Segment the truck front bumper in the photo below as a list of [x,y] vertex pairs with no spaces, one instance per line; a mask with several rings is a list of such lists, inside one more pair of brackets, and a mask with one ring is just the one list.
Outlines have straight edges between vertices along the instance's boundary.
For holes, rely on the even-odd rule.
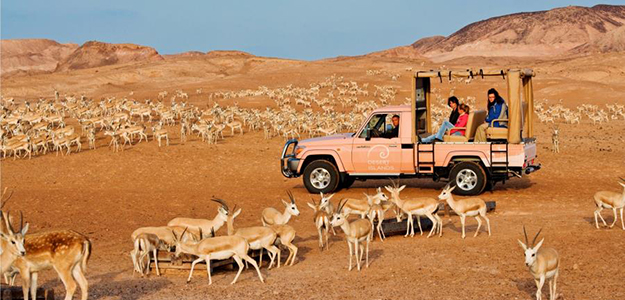
[[[288,178],[294,178],[298,177],[297,170],[301,159],[295,158],[294,150],[298,143],[297,139],[291,139],[286,142],[282,152],[280,164],[281,170],[282,175]],[[288,149],[292,144],[294,145],[292,153],[287,154]]]

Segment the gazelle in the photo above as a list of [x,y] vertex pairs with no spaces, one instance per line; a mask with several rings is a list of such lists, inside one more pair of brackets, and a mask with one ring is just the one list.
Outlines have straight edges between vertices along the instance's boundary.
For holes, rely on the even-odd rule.
[[[165,243],[159,239],[157,235],[148,233],[141,233],[135,238],[134,243],[134,248],[131,252],[131,257],[133,261],[134,269],[135,271],[140,273],[142,277],[149,272],[150,258],[150,251],[153,255],[157,275],[160,276],[160,271],[158,265],[158,250],[166,247]],[[147,265],[144,266],[144,262],[147,255]]]
[[478,223],[477,229],[474,238],[478,235],[482,223],[480,217],[480,216],[485,219],[487,223],[488,234],[490,237],[491,233],[489,218],[486,216],[487,208],[485,202],[480,198],[468,198],[455,201],[451,192],[456,188],[448,184],[438,197],[441,200],[445,200],[454,212],[460,216],[462,227],[462,238],[465,239],[465,219],[467,216],[471,217],[475,217]]
[[561,152],[560,151],[559,146],[559,129],[556,125],[553,129],[552,138],[552,152],[557,153]]
[[164,137],[166,141],[166,145],[169,146],[169,139],[168,132],[167,130],[162,128],[163,125],[161,121],[157,126],[153,126],[152,128],[153,134],[153,139],[157,139],[159,147],[161,147],[161,141]]
[[374,223],[377,218],[378,221],[375,227],[381,241],[382,241],[386,238],[382,229],[382,223],[385,217],[385,212],[380,201],[376,203],[373,198],[366,194],[370,209],[367,215],[367,216],[371,222],[372,227],[371,234],[373,240],[374,236]]
[[198,258],[192,262],[190,273],[187,282],[190,282],[195,265],[202,260],[206,262],[209,284],[212,284],[211,270],[210,265],[210,260],[214,259],[219,260],[227,259],[232,257],[238,265],[239,269],[234,279],[231,284],[236,282],[243,269],[242,259],[250,263],[257,271],[260,281],[264,283],[264,281],[257,264],[253,259],[248,256],[249,245],[245,239],[239,236],[221,236],[203,239],[199,242],[181,241],[185,234],[184,230],[182,234],[179,238],[174,232],[176,249],[175,255],[178,256],[182,253],[186,253],[198,256]]
[[[334,213],[334,207],[330,200],[336,194],[331,194],[328,196],[323,194],[323,193],[319,193],[321,198],[319,203],[319,207],[325,211],[329,219]],[[334,227],[330,226],[330,230],[332,231],[333,235],[336,235],[336,231],[335,231]]]
[[[289,250],[289,255],[285,261],[285,265],[289,265],[292,266],[298,251],[298,247],[295,246],[292,242],[295,237],[296,233],[294,228],[289,225],[284,224],[282,225],[273,225],[269,227],[274,230],[278,236],[277,240]],[[278,267],[280,267],[280,259],[278,259]]]
[[550,299],[553,300],[557,299],[556,285],[559,272],[560,259],[556,250],[552,248],[541,248],[542,244],[544,241],[544,237],[538,244],[534,245],[535,242],[542,229],[538,231],[530,246],[527,235],[524,225],[523,227],[525,240],[525,244],[519,240],[518,241],[519,245],[523,248],[525,255],[525,264],[528,268],[530,273],[534,278],[537,287],[536,298],[538,300],[542,299],[541,291],[546,279],[549,280]]
[[407,215],[407,228],[405,236],[414,236],[414,222],[413,215],[416,215],[421,236],[423,234],[420,219],[421,216],[426,216],[432,223],[432,227],[427,237],[431,237],[433,233],[439,232],[439,237],[442,236],[442,221],[436,212],[438,208],[438,201],[432,198],[424,197],[415,198],[404,200],[399,197],[400,192],[407,186],[404,185],[397,187],[394,182],[395,187],[385,186],[385,187],[391,194],[391,201],[394,202],[397,207]]
[[[170,226],[175,226],[193,228],[201,228],[202,232],[206,233],[210,233],[212,228],[216,232],[227,222],[228,218],[230,212],[228,211],[227,206],[223,203],[217,202],[222,205],[218,208],[218,213],[212,220],[204,219],[184,218],[180,217],[172,219],[167,225]],[[204,236],[200,238],[207,238],[209,236]]]
[[[262,267],[262,248],[268,251],[270,258],[269,270],[273,265],[276,254],[280,262],[280,251],[274,244],[277,238],[277,233],[271,228],[263,226],[258,226],[241,228],[235,231],[233,223],[235,218],[240,214],[241,209],[236,210],[236,205],[233,210],[235,212],[231,215],[228,215],[227,224],[227,232],[229,236],[233,235],[243,237],[249,244],[249,248],[252,250],[260,250],[260,255],[259,266]],[[225,201],[221,199],[214,198],[211,200],[221,203],[223,208],[229,212],[229,209]]]
[[605,208],[612,209],[614,214],[614,218],[613,223],[608,227],[612,228],[615,224],[617,220],[617,209],[620,209],[620,214],[622,226],[622,229],[625,230],[625,223],[623,220],[623,210],[625,206],[625,178],[620,178],[622,182],[618,182],[623,188],[623,192],[619,193],[610,191],[600,191],[594,194],[594,200],[597,207],[594,213],[596,228],[599,229],[599,226],[597,217],[599,217],[605,226],[607,226],[606,222],[601,215],[601,211]]
[[291,216],[298,216],[300,213],[295,203],[295,199],[290,191],[286,191],[290,199],[290,204],[283,200],[281,202],[285,205],[285,209],[283,213],[280,213],[279,211],[272,207],[265,208],[262,212],[261,221],[263,226],[272,225],[281,225],[286,224],[290,220]]
[[[360,264],[363,252],[366,251],[366,265],[367,269],[369,265],[368,257],[369,245],[371,238],[371,222],[366,219],[359,219],[350,223],[347,219],[348,214],[342,211],[344,205],[347,201],[341,200],[336,213],[332,216],[332,220],[330,222],[331,226],[340,226],[343,231],[344,231],[350,252],[349,257],[349,269],[351,272],[352,266],[352,255],[356,255],[357,267],[360,272]],[[361,244],[365,242],[365,245]]]
[[318,205],[314,200],[311,197],[312,203],[306,203],[312,209],[314,213],[313,220],[318,233],[319,241],[319,246],[321,250],[323,250],[324,240],[325,235],[325,240],[326,250],[330,249],[329,248],[328,237],[328,231],[330,227],[330,220],[331,216],[323,209],[323,204],[321,201]]
[[239,130],[241,135],[243,135],[243,126],[241,122],[239,121],[234,120],[234,121],[226,123],[225,125],[231,128],[231,134],[233,137],[235,133],[235,129],[237,129]]

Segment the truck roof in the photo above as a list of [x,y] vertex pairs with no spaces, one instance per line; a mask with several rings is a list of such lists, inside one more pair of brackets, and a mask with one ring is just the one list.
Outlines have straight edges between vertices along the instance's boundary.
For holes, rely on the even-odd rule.
[[382,112],[396,112],[400,111],[402,112],[411,110],[411,106],[409,105],[397,105],[393,106],[388,106],[380,107],[374,110],[375,113]]

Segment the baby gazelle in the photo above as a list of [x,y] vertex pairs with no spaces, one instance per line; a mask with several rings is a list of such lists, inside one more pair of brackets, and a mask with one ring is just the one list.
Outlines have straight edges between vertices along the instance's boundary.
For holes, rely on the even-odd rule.
[[557,251],[551,248],[541,248],[544,238],[536,245],[534,246],[536,240],[542,229],[537,233],[533,240],[531,246],[528,242],[528,239],[525,227],[523,228],[525,239],[525,244],[518,239],[518,242],[525,252],[525,263],[528,268],[530,273],[534,278],[537,287],[536,298],[538,300],[542,299],[541,291],[545,281],[549,279],[550,300],[554,300],[557,298],[556,287],[556,283],[559,272],[560,259]]
[[612,228],[615,224],[617,220],[617,209],[620,209],[620,214],[622,226],[622,229],[625,230],[625,223],[623,220],[623,211],[625,204],[625,179],[619,178],[624,182],[618,182],[624,188],[622,193],[618,193],[610,191],[601,191],[597,192],[594,196],[594,200],[598,210],[595,210],[594,215],[597,230],[599,227],[597,216],[598,216],[606,227],[607,225],[600,213],[604,208],[612,209],[614,214],[614,218],[613,223],[608,227]]
[[317,229],[319,238],[319,246],[321,250],[323,250],[324,240],[325,235],[325,241],[326,249],[329,249],[328,242],[328,232],[330,225],[330,217],[324,209],[323,203],[321,201],[318,205],[311,197],[312,203],[307,203],[310,208],[313,209],[314,215],[313,220]]
[[[331,226],[340,226],[343,231],[344,231],[350,252],[349,257],[349,269],[351,272],[352,266],[352,255],[356,255],[357,267],[360,272],[360,264],[363,252],[366,251],[366,265],[367,269],[369,265],[368,257],[369,245],[371,238],[371,222],[367,219],[359,219],[350,223],[347,219],[348,213],[342,211],[346,201],[342,200],[339,204],[337,211],[333,216],[331,222],[330,221]],[[365,245],[362,244],[364,241]]]
[[290,203],[285,202],[287,201],[281,200],[285,207],[284,213],[280,213],[279,211],[272,207],[265,208],[262,212],[261,223],[262,221],[263,226],[272,225],[281,225],[286,224],[290,220],[291,216],[298,216],[300,212],[299,211],[296,204],[295,205],[295,200],[291,192],[287,190],[287,193],[290,199]]
[[462,238],[465,239],[465,219],[468,215],[470,217],[475,217],[478,223],[477,229],[474,238],[478,235],[482,223],[480,217],[480,216],[485,219],[487,223],[488,234],[490,237],[491,233],[489,218],[486,216],[487,208],[485,202],[479,198],[468,198],[455,201],[451,193],[455,188],[455,186],[452,187],[448,184],[438,197],[441,200],[445,200],[454,212],[460,216],[462,227]]
[[[150,260],[150,254],[151,252],[154,259],[156,271],[157,275],[160,276],[160,271],[158,265],[158,250],[166,247],[165,243],[159,239],[157,235],[148,233],[142,233],[135,237],[134,244],[134,248],[131,253],[131,257],[133,261],[134,271],[140,273],[142,277],[149,272]],[[145,259],[147,256],[147,265],[144,265]]]
[[209,285],[212,284],[210,261],[211,259],[220,260],[227,259],[232,257],[238,265],[239,269],[234,279],[231,284],[235,283],[242,271],[243,267],[242,259],[250,263],[256,270],[259,277],[260,281],[264,283],[264,281],[257,264],[253,259],[248,256],[249,245],[244,238],[237,236],[221,236],[203,239],[199,242],[182,242],[185,232],[183,231],[182,236],[178,237],[174,232],[176,243],[176,250],[175,255],[178,256],[182,253],[186,253],[198,256],[198,259],[192,262],[190,273],[187,282],[191,280],[194,267],[197,263],[203,260],[206,262],[209,281]]

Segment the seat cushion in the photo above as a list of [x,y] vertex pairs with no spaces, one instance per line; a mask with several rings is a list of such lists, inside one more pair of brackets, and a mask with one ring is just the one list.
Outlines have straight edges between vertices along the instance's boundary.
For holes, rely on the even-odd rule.
[[508,137],[508,128],[498,127],[491,127],[487,128],[486,133],[488,139],[507,139]]
[[468,142],[468,138],[466,136],[458,135],[444,135],[443,138],[444,142]]

